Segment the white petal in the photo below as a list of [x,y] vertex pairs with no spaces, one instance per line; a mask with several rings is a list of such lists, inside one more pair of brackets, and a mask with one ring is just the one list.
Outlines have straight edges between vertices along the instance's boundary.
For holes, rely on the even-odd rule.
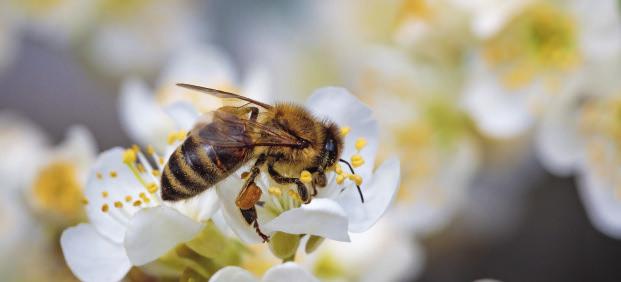
[[146,208],[137,212],[130,221],[124,243],[128,256],[133,264],[138,266],[143,265],[155,260],[167,252],[178,244],[191,240],[201,229],[202,225],[183,215],[176,210],[172,208],[164,206],[159,206],[152,208]]
[[349,241],[349,236],[347,232],[347,217],[346,213],[340,205],[332,200],[328,199],[317,198],[312,200],[309,204],[303,205],[299,208],[292,209],[284,212],[272,220],[264,224],[262,228],[268,232],[280,231],[292,234],[307,234],[316,235],[339,241]]
[[558,101],[562,99],[557,99],[557,102],[550,106],[544,115],[535,139],[538,152],[538,156],[545,168],[558,175],[566,176],[572,173],[582,152],[582,141],[577,131],[578,117],[578,109],[577,101],[573,99],[563,99],[568,101]]
[[198,118],[200,114],[192,105],[186,102],[177,102],[165,107],[165,111],[170,115],[176,124],[178,128],[188,131],[192,129]]
[[210,219],[219,208],[219,199],[214,187],[213,187],[192,198],[175,202],[165,202],[166,205],[173,207],[179,211],[179,212],[187,217],[191,218],[198,222],[205,222]]
[[611,58],[618,57],[621,46],[621,39],[618,35],[621,31],[621,22],[618,1],[612,0],[589,1],[587,0],[575,0],[572,8],[577,16],[576,19],[580,28],[580,47],[587,60],[594,60],[600,63],[608,64]]
[[529,107],[529,94],[536,91],[533,89],[522,89],[519,91],[510,91],[502,86],[495,75],[485,66],[481,58],[476,58],[474,64],[469,80],[464,89],[464,106],[482,131],[489,136],[497,138],[505,138],[514,137],[526,131],[534,122],[534,118],[531,113]]
[[158,104],[148,88],[144,82],[134,79],[124,81],[119,100],[119,109],[122,125],[130,137],[137,142],[143,145],[151,144],[161,151],[166,147],[167,135],[175,129],[170,118]]
[[345,137],[345,148],[341,155],[341,158],[347,159],[356,153],[354,144],[358,138],[365,138],[367,142],[366,147],[360,152],[366,164],[356,169],[356,173],[365,178],[371,174],[378,146],[379,126],[371,110],[358,99],[343,88],[333,87],[326,87],[315,90],[306,103],[307,108],[320,118],[327,118],[331,120],[341,127],[351,127],[351,132]]
[[246,222],[235,202],[237,196],[240,191],[243,184],[242,180],[237,175],[232,175],[216,185],[216,191],[220,201],[221,208],[224,218],[232,230],[240,239],[246,243],[258,243],[263,241],[256,233],[253,227]]
[[77,277],[83,281],[118,281],[122,279],[131,267],[130,261],[125,253],[123,246],[108,240],[96,232],[92,225],[86,224],[82,224],[66,229],[63,233],[60,240],[63,253],[68,266]]
[[231,281],[242,282],[254,282],[259,281],[254,277],[247,271],[239,267],[235,266],[228,266],[219,270],[210,278],[209,282],[227,282]]
[[615,188],[610,181],[606,181],[603,177],[597,175],[598,171],[593,171],[588,167],[583,167],[578,179],[578,187],[583,204],[591,221],[596,228],[603,233],[613,238],[621,239],[621,202],[615,192]]
[[400,183],[400,162],[395,156],[386,161],[378,168],[374,174],[370,184],[366,186],[362,191],[365,199],[365,203],[361,203],[359,195],[355,187],[349,186],[338,198],[339,203],[348,214],[349,222],[349,230],[352,232],[363,232],[367,230],[377,222],[393,202]]
[[270,104],[274,103],[273,98],[270,92],[270,83],[269,74],[266,69],[260,68],[251,68],[246,77],[244,83],[243,87],[242,94],[247,97],[258,101]]
[[179,55],[173,58],[170,65],[167,66],[158,83],[159,86],[179,83],[185,83],[215,87],[224,84],[230,84],[236,82],[234,69],[232,64],[224,52],[213,46],[202,45],[201,47],[193,47],[178,53]]
[[[85,196],[88,201],[86,208],[86,213],[90,221],[99,233],[116,242],[122,243],[125,235],[126,226],[130,218],[139,208],[124,202],[125,196],[132,196],[135,200],[139,198],[140,193],[148,193],[145,187],[138,181],[130,170],[123,162],[123,155],[124,149],[120,148],[113,148],[102,153],[95,162],[89,174],[85,190]],[[125,203],[122,209],[118,209],[113,206],[115,201],[120,201]],[[108,205],[109,211],[104,213],[101,206]],[[155,205],[154,200],[149,204],[143,203],[142,207]],[[144,177],[148,179],[152,175],[147,173]],[[116,173],[116,177],[109,176],[112,172]],[[157,180],[155,178],[146,181],[152,182]],[[101,174],[101,179],[97,176]],[[103,192],[107,192],[105,197]]]
[[290,281],[309,282],[316,282],[320,281],[307,271],[296,264],[292,262],[288,262],[273,267],[266,272],[262,280],[264,282],[286,282]]
[[95,140],[90,131],[85,126],[72,126],[68,131],[65,139],[56,152],[59,157],[67,158],[74,162],[79,168],[87,169],[91,165],[97,154],[97,148]]

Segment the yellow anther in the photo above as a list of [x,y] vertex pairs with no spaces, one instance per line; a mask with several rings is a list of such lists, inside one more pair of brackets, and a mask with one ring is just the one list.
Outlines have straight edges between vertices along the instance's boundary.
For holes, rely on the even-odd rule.
[[89,202],[87,198],[83,198],[82,200],[82,204],[87,205]]
[[272,195],[279,197],[282,195],[282,191],[279,188],[275,187],[270,187],[268,190],[268,192]]
[[156,183],[151,183],[147,184],[147,187],[146,187],[149,193],[156,193],[158,189],[158,187]]
[[151,200],[148,198],[143,198],[143,200],[146,204],[150,203]]
[[101,208],[101,211],[105,213],[109,211],[109,205],[107,204],[103,204]]
[[164,164],[165,160],[164,158],[160,156],[158,159],[159,164],[162,165]]
[[362,166],[364,164],[364,160],[362,156],[358,154],[356,154],[351,157],[351,162],[352,166],[356,168]]
[[353,181],[355,179],[355,175],[353,174],[348,174],[346,175],[348,179]]
[[126,197],[125,195],[125,201],[127,202],[131,202],[132,200],[132,196],[131,195],[127,195]]
[[124,151],[123,156],[123,162],[126,164],[134,164],[136,160],[136,151],[132,149],[128,149]]
[[123,207],[123,203],[119,201],[115,201],[117,202],[114,202],[114,207],[117,208],[121,208]]
[[176,135],[177,141],[182,141],[186,138],[187,134],[188,133],[184,130],[179,130],[177,133],[177,137]]
[[137,144],[133,144],[131,147],[132,150],[136,153],[140,152],[140,148]]
[[147,154],[152,155],[155,153],[154,147],[152,145],[148,145],[146,150]]
[[152,170],[152,175],[156,177],[159,177],[160,175],[160,174],[159,170],[155,169]]
[[340,174],[336,176],[336,183],[340,185],[343,184],[344,180],[345,180],[345,176],[341,174]]
[[110,177],[115,178],[118,176],[117,172],[116,171],[112,171],[109,173]]
[[353,175],[353,180],[356,184],[357,185],[361,185],[363,180],[361,176],[357,175]]
[[342,127],[341,126],[340,131],[341,136],[345,137],[346,136],[347,136],[351,129],[349,128],[351,127]]
[[136,207],[138,207],[143,203],[139,200],[137,200],[133,202],[133,206]]
[[139,193],[139,197],[143,199],[147,198],[147,196],[144,192],[140,192],[142,193]]
[[144,167],[141,163],[138,163],[137,166],[136,166],[139,173],[144,173],[146,171]]
[[335,171],[337,175],[341,175],[343,172],[343,171],[340,165],[338,164],[336,164],[335,169]]
[[176,142],[177,138],[177,134],[176,132],[172,132],[168,134],[167,139],[167,143],[170,145],[174,144]]
[[366,139],[361,137],[362,138],[358,138],[355,143],[355,148],[359,151],[363,149],[367,144],[367,140]]
[[312,180],[312,176],[310,172],[306,170],[305,170],[301,172],[300,176],[300,180],[304,183],[310,183]]
[[106,198],[110,195],[109,194],[107,191],[103,191],[102,193],[102,197],[105,198]]
[[294,199],[294,200],[298,202],[302,202],[298,194],[292,190],[288,190],[287,192],[290,197]]
[[103,180],[103,175],[99,172],[97,172],[96,175],[97,179],[101,180],[102,178]]

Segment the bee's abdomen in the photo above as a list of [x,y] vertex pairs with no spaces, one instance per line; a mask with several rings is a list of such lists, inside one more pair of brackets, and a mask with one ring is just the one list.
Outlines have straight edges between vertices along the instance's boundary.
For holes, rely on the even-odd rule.
[[176,149],[169,159],[164,169],[161,180],[162,196],[163,200],[174,201],[190,198],[200,193],[209,188],[235,171],[241,164],[245,157],[247,150],[234,148],[221,148],[217,150],[213,146],[200,142],[199,138],[191,135],[185,140],[183,144]]

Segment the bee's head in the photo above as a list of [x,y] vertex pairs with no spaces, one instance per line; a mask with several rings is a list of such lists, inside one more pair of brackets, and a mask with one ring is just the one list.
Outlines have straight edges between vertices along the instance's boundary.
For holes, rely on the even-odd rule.
[[343,141],[338,127],[334,123],[330,123],[326,125],[326,134],[324,142],[323,153],[324,156],[323,161],[323,169],[328,168],[334,166],[340,158],[343,148]]

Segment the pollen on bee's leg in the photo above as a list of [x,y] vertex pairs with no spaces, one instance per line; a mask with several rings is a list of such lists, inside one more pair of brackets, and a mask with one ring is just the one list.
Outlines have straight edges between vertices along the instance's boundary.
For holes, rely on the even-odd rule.
[[304,183],[308,183],[312,182],[312,175],[309,171],[305,170],[301,172],[300,177],[300,181],[302,181]]

